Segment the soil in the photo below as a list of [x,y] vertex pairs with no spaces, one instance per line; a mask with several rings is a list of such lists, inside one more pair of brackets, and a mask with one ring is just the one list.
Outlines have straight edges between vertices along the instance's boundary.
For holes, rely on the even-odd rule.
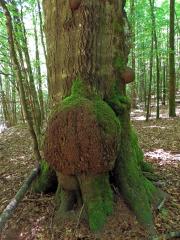
[[[7,223],[2,233],[1,240],[66,240],[137,240],[147,239],[147,234],[137,221],[135,217],[116,190],[115,188],[115,207],[113,215],[108,218],[108,221],[101,233],[97,234],[93,234],[89,231],[87,223],[79,220],[79,215],[73,219],[65,221],[59,224],[55,223],[53,216],[55,212],[54,195],[45,195],[35,194],[29,191],[16,210],[13,216]],[[133,124],[137,130],[140,143],[145,153],[146,160],[152,163],[156,172],[160,177],[159,184],[163,190],[169,194],[169,197],[161,211],[154,214],[155,222],[157,230],[160,234],[172,231],[179,230],[180,214],[180,170],[179,166],[180,162],[180,117],[172,119],[151,120],[148,122],[134,120]],[[7,129],[0,135],[0,213],[5,208],[22,184],[35,165],[35,161],[32,156],[32,151],[31,140],[26,126],[22,125]]]

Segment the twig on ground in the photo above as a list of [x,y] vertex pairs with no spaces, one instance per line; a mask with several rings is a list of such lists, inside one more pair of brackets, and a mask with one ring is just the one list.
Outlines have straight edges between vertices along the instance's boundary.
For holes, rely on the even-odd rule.
[[38,175],[40,170],[40,167],[36,167],[38,168],[33,169],[31,173],[27,179],[25,181],[20,189],[16,194],[15,196],[4,210],[2,214],[0,216],[0,232],[2,231],[5,225],[8,220],[12,215],[14,211],[20,202],[23,198],[30,187],[32,183]]

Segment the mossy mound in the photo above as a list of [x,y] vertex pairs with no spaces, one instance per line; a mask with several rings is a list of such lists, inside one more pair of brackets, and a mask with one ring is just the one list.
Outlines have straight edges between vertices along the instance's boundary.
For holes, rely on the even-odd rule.
[[119,146],[120,129],[120,122],[111,108],[101,98],[96,96],[90,97],[86,97],[81,88],[73,87],[71,96],[64,99],[54,111],[49,122],[45,138],[44,153],[45,159],[54,167],[56,171],[60,172],[66,175],[74,175],[82,173],[99,173],[106,172],[113,169]]

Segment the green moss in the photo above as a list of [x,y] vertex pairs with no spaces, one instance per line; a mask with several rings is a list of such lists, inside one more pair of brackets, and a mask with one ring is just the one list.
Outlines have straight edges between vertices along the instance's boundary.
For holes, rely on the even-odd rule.
[[113,66],[117,69],[119,70],[123,70],[124,69],[126,65],[124,60],[125,59],[120,56],[117,56],[114,60]]
[[73,84],[71,90],[71,95],[78,96],[76,95],[85,96],[88,94],[88,90],[86,86],[85,85],[82,80],[78,79],[77,79],[73,81]]
[[84,202],[88,217],[90,229],[95,232],[101,230],[104,225],[106,221],[107,215],[111,214],[113,210],[113,196],[109,182],[108,178],[108,174],[101,175],[95,176],[87,176],[84,178],[82,180],[81,188],[83,200]]
[[143,163],[144,156],[143,152],[139,145],[138,140],[137,134],[134,128],[132,126],[131,128],[131,143],[133,150],[134,148],[135,154],[135,158],[137,162],[138,165],[141,165],[142,161]]
[[103,205],[104,211],[107,215],[111,215],[113,211],[113,193],[111,188],[109,184],[109,176],[107,175],[102,175],[101,180],[100,182],[99,180],[99,189],[101,189],[101,193],[103,201]]
[[154,171],[153,167],[150,163],[143,161],[141,163],[141,167],[142,171],[147,172],[153,173]]
[[32,186],[33,191],[39,193],[44,192],[42,193],[55,192],[57,188],[57,178],[54,170],[50,167],[46,161],[42,161],[41,163],[41,167],[40,174],[34,182]]
[[88,96],[88,90],[85,86],[85,85],[81,80],[77,79],[78,80],[74,80],[72,86],[71,91],[71,95],[67,97],[66,97],[57,104],[53,108],[50,114],[49,119],[50,119],[58,112],[64,111],[69,109],[70,108],[77,106],[81,106],[83,104],[88,104],[89,102],[89,101],[86,97],[87,94]]
[[61,199],[61,187],[59,183],[55,194],[55,199],[56,207],[59,208],[60,207]]
[[130,106],[131,106],[130,100],[127,96],[121,95],[120,94],[118,88],[118,84],[119,84],[117,80],[113,88],[112,89],[111,93],[108,99],[106,99],[106,100],[111,107],[115,112],[118,117],[121,117],[122,113],[123,115],[125,111],[130,110]]
[[104,129],[105,132],[111,135],[115,135],[119,134],[119,138],[120,136],[120,131],[121,127],[120,126],[120,122],[119,120],[110,106],[105,102],[101,99],[99,98],[95,98],[93,101],[93,111],[95,114],[97,119],[100,124]]
[[106,221],[106,215],[103,208],[102,204],[102,200],[100,196],[99,198],[98,195],[95,199],[90,201],[88,205],[88,215],[89,225],[90,229],[94,232],[96,232],[102,229]]
[[69,97],[67,97],[55,107],[53,111],[52,110],[51,118],[57,113],[61,112],[62,111],[67,111],[70,109],[78,107],[84,107],[85,109],[89,109],[89,112],[92,113],[104,130],[106,134],[113,135],[118,135],[120,132],[120,124],[119,120],[114,112],[111,108],[106,102],[102,100],[102,98],[93,92],[92,93],[91,95],[87,93],[87,89],[85,87],[83,82],[79,80],[75,80],[72,87],[71,94]]
[[144,161],[144,154],[142,150],[139,145],[138,140],[137,134],[134,128],[132,126],[131,128],[131,142],[132,146],[135,151],[136,155],[135,159],[136,159],[138,165],[140,165],[142,171],[146,172],[150,172],[153,173],[154,171],[152,165],[149,163]]
[[121,187],[121,191],[126,201],[135,213],[139,221],[143,224],[147,226],[153,226],[153,220],[149,199],[144,186],[144,179],[139,167],[136,163],[136,154],[135,150],[131,149],[130,148],[129,154],[125,148],[129,149],[127,148],[129,147],[126,145],[120,146],[124,149],[121,153],[123,157],[118,160],[122,162],[119,168],[119,183]]
[[141,169],[141,163],[143,160],[143,154],[139,146],[137,137],[135,132],[132,128],[129,121],[128,112],[124,114],[119,116],[121,123],[122,129],[121,142],[121,146],[118,159],[115,167],[117,183],[121,190],[122,194],[124,198],[136,215],[139,222],[145,226],[151,231],[154,229],[153,218],[150,201],[151,196],[150,195],[152,192],[152,196],[153,194],[152,189],[148,188],[150,192],[147,195],[147,190],[145,184],[146,184],[146,180],[143,175]]

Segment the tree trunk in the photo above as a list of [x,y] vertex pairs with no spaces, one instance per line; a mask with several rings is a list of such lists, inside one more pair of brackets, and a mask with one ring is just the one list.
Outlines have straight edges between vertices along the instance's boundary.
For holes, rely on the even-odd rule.
[[151,110],[151,100],[152,86],[153,68],[153,58],[154,44],[153,29],[152,32],[152,37],[151,44],[150,61],[149,66],[150,64],[149,69],[149,82],[148,95],[147,108],[146,117],[146,121],[148,121],[150,116]]
[[[44,38],[43,25],[42,13],[41,9],[41,5],[39,0],[37,0],[38,11],[39,21],[40,25],[39,23],[40,30],[41,42],[42,46],[45,59],[46,65],[47,67],[47,54],[45,42]],[[47,75],[47,79],[48,91],[49,93],[49,79]]]
[[166,74],[167,76],[166,71],[166,66],[164,63],[163,70],[163,85],[162,100],[162,105],[164,105],[165,107],[166,103]]
[[[16,43],[23,62],[23,54],[25,61],[26,65],[26,69],[25,69],[27,77],[28,77],[29,83],[30,96],[34,114],[34,119],[33,117],[34,123],[34,127],[39,140],[40,135],[41,131],[42,122],[41,115],[40,106],[38,98],[38,96],[35,85],[34,77],[31,64],[29,53],[27,38],[27,35],[23,20],[23,13],[22,4],[20,5],[21,7],[21,13],[17,7],[17,3],[13,0],[12,5],[14,9],[15,14],[14,15],[14,24],[16,29]],[[21,65],[24,65],[24,61],[23,64]],[[18,33],[19,36],[17,36]],[[19,43],[20,41],[21,45]]]
[[[13,28],[11,15],[9,11],[6,3],[4,0],[0,0],[0,6],[3,8],[4,14],[6,18],[6,26],[9,46],[11,59],[13,64],[13,68],[15,73],[17,83],[19,90],[20,99],[22,108],[22,116],[27,122],[30,134],[32,138],[33,144],[33,148],[35,160],[40,164],[41,168],[40,173],[41,171],[40,177],[39,175],[37,179],[33,185],[33,189],[37,192],[45,192],[54,191],[55,188],[56,190],[57,185],[56,183],[57,181],[55,173],[49,166],[41,157],[40,150],[41,146],[38,142],[38,138],[35,131],[33,124],[33,120],[31,114],[29,110],[28,104],[26,96],[25,88],[23,80],[23,73],[21,69],[16,50],[15,45],[15,41],[13,33]],[[23,60],[22,56],[21,55],[21,60]],[[21,51],[18,52],[21,54]]]
[[[135,73],[136,66],[136,62],[135,49],[135,43],[136,37],[135,30],[136,26],[135,19],[135,4],[134,0],[131,0],[130,3],[130,8],[131,22],[130,20],[131,24],[132,40],[131,58],[132,64],[132,68]],[[136,100],[137,96],[136,85],[136,81],[134,81],[131,86],[131,93],[132,103],[132,107],[133,109],[137,108],[137,98]]]
[[169,116],[171,117],[175,117],[176,115],[175,102],[176,84],[175,67],[175,54],[174,39],[175,33],[174,28],[174,24],[175,6],[175,2],[174,0],[170,0],[170,26],[169,43]]
[[83,203],[91,231],[99,231],[103,226],[107,217],[113,210],[113,194],[109,180],[109,173],[112,172],[114,185],[121,191],[123,196],[140,221],[151,233],[155,232],[151,207],[156,205],[162,200],[163,195],[143,174],[144,169],[149,170],[149,166],[143,160],[143,154],[138,144],[137,137],[130,123],[130,103],[126,96],[126,84],[134,78],[133,72],[126,67],[129,50],[129,43],[128,38],[129,34],[126,16],[124,9],[125,1],[120,0],[112,1],[88,0],[52,1],[44,0],[43,5],[45,16],[45,25],[47,46],[48,73],[50,84],[50,94],[52,106],[44,143],[44,156],[50,165],[54,167],[57,173],[59,185],[57,195],[59,202],[59,208],[58,213],[61,217],[74,207],[76,201],[78,206]]
[[16,75],[16,78],[17,84],[19,88],[19,92],[23,110],[25,117],[26,120],[28,124],[29,130],[30,133],[33,141],[34,153],[36,160],[40,162],[41,158],[36,134],[34,130],[31,115],[28,109],[25,92],[23,84],[23,79],[21,70],[20,65],[18,60],[17,55],[15,48],[15,43],[13,34],[13,30],[12,19],[10,13],[4,0],[0,0],[0,5],[3,9],[5,17],[6,17],[6,26],[8,38],[8,42],[10,51],[10,55],[12,60],[14,71]]
[[38,44],[39,46],[38,38],[36,22],[36,19],[33,12],[33,16],[34,32],[35,43],[36,53],[36,74],[38,81],[38,94],[39,100],[41,111],[41,120],[43,121],[45,117],[44,104],[43,96],[42,85],[42,80],[41,71],[40,60],[39,49]]
[[160,111],[159,107],[160,93],[160,70],[159,61],[158,44],[156,28],[156,20],[154,10],[154,0],[149,0],[150,4],[151,12],[152,21],[152,25],[154,37],[154,42],[156,54],[156,74],[157,80],[156,95],[157,99],[156,104],[157,104],[156,111],[156,119],[159,119],[160,115],[159,113]]

